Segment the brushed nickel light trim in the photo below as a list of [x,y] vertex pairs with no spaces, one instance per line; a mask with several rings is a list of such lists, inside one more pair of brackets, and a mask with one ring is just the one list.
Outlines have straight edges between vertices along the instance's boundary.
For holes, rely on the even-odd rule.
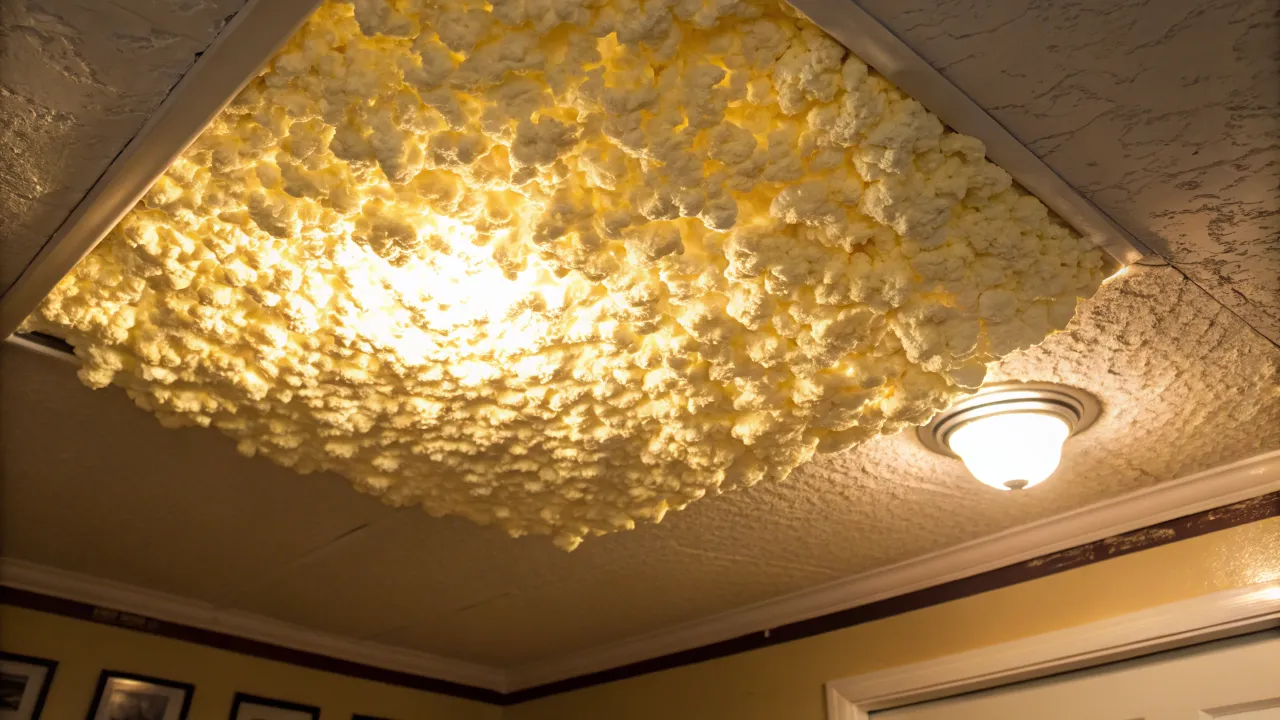
[[1009,382],[982,387],[976,394],[937,414],[929,424],[917,428],[917,435],[922,444],[931,451],[952,457],[959,458],[949,447],[948,438],[958,428],[977,419],[997,414],[1028,413],[1050,414],[1061,418],[1070,429],[1070,437],[1082,432],[1095,422],[1100,413],[1101,405],[1094,396],[1082,390],[1059,384],[1028,382]]

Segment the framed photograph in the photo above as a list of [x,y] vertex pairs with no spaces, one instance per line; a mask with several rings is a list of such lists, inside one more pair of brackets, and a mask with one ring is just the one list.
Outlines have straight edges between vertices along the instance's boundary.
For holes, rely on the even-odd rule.
[[265,698],[242,693],[236,693],[232,706],[230,720],[319,720],[320,708],[281,700]]
[[57,665],[55,661],[4,652],[0,652],[0,720],[35,720],[40,717]]
[[194,691],[193,685],[149,677],[113,671],[102,671],[87,720],[185,720]]

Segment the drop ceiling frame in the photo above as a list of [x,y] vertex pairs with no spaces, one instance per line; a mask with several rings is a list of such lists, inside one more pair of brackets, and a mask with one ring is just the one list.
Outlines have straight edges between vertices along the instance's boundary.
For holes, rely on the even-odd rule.
[[[55,285],[116,225],[176,158],[270,58],[318,4],[320,0],[249,0],[178,84],[147,123],[112,164],[0,300],[0,337],[8,338]],[[1021,185],[1124,267],[1137,261],[1151,252],[1075,189],[956,86],[852,0],[791,0],[792,4],[885,77],[922,104],[952,128],[983,141],[989,159],[1006,170]]]
[[851,0],[787,0],[887,79],[940,118],[953,130],[978,138],[984,143],[988,159],[1008,172],[1021,186],[1034,195],[1080,233],[1109,254],[1123,267],[1135,263],[1152,252],[1068,183],[981,107],[885,26]]
[[53,288],[127,214],[171,164],[255,75],[313,11],[321,0],[248,0],[175,86],[156,111],[111,164],[0,300],[0,337],[8,338]]

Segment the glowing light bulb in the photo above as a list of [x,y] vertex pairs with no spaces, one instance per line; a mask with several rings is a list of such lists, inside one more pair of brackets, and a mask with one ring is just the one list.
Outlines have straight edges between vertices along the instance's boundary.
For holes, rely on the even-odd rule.
[[1036,485],[1050,476],[1059,465],[1063,444],[1072,431],[1067,423],[1057,416],[1033,412],[1014,412],[986,416],[963,424],[948,436],[947,445],[959,456],[976,479],[992,487],[1003,490],[1023,489]]

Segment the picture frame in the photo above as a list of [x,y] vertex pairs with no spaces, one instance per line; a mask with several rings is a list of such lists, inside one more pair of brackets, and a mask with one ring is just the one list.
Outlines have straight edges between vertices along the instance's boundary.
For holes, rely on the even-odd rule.
[[193,684],[110,670],[102,670],[86,720],[186,720],[194,692]]
[[38,720],[45,704],[58,663],[52,660],[0,651],[0,720]]
[[237,692],[234,697],[229,720],[320,720],[320,707],[288,701],[257,696],[246,693]]

